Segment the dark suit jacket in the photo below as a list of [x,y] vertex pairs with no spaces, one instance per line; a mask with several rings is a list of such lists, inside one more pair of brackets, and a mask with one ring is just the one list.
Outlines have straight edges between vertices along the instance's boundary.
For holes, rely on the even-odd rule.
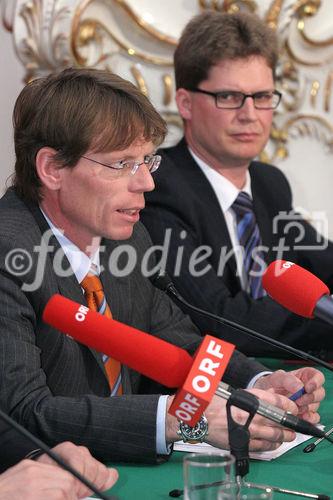
[[[290,313],[267,297],[256,301],[241,289],[240,281],[236,274],[236,262],[233,256],[227,259],[223,268],[221,257],[231,251],[232,247],[224,216],[214,191],[211,185],[188,151],[186,143],[183,139],[177,146],[159,151],[163,159],[159,170],[155,174],[155,190],[146,194],[146,207],[141,218],[148,229],[154,244],[162,245],[165,237],[165,230],[169,228],[171,232],[167,238],[168,256],[166,267],[181,294],[193,304],[257,330],[261,333],[322,356],[327,350],[333,351],[333,341],[332,328],[319,321],[308,321]],[[292,209],[291,190],[285,177],[277,167],[253,161],[249,167],[255,212],[263,243],[266,248],[265,259],[267,263],[283,258],[300,264],[321,278],[332,288],[333,262],[333,246],[330,242],[326,251],[319,249],[315,230],[301,218],[288,214]],[[234,342],[241,351],[253,355],[284,354],[266,344],[256,341],[236,331],[207,320],[188,311],[192,318],[202,330],[211,330],[217,335]],[[189,263],[195,249],[203,245],[209,246],[210,253],[195,269],[207,271],[200,276],[193,276],[189,270]],[[304,235],[300,245],[311,246],[311,250],[295,249],[295,243],[304,229]],[[280,239],[287,249],[280,257],[274,249]]]
[[0,473],[9,467],[14,465],[38,447],[29,440],[0,420]]
[[[0,407],[50,445],[67,440],[87,446],[94,455],[104,460],[131,461],[156,461],[156,412],[159,395],[154,394],[142,395],[143,381],[139,374],[123,367],[124,396],[109,398],[110,392],[101,355],[53,329],[42,321],[42,312],[52,294],[59,293],[85,305],[85,300],[80,286],[72,272],[63,277],[54,271],[60,262],[65,270],[69,265],[55,237],[45,234],[41,251],[41,234],[50,229],[37,206],[28,208],[11,188],[0,201]],[[155,288],[141,273],[141,260],[151,242],[142,224],[136,224],[131,240],[125,242],[103,241],[104,249],[101,253],[102,280],[106,296],[114,318],[193,352],[201,341],[198,332],[189,319],[161,292]],[[263,369],[262,365],[252,362],[237,352],[229,366],[225,380],[237,386],[245,386],[252,377]],[[130,276],[118,277],[109,273],[110,259],[115,259],[114,250],[120,251],[122,243],[133,246],[137,256],[136,266]],[[118,266],[120,270],[127,261],[126,252],[120,252]],[[150,392],[155,392],[148,380],[144,380],[144,387]],[[14,252],[22,252],[23,260],[16,259],[15,272]],[[24,263],[27,271],[21,270]],[[4,450],[0,444],[0,455]],[[40,281],[38,288],[33,284]]]

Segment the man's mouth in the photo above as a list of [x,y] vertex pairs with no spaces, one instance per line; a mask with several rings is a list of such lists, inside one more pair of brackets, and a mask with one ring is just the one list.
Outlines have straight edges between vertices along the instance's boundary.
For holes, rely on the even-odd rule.
[[133,215],[137,214],[140,210],[141,209],[121,209],[117,210],[121,213],[123,213],[129,215]]

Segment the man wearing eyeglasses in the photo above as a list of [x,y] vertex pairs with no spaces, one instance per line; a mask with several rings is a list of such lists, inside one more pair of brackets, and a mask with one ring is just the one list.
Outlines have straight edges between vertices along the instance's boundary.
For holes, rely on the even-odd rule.
[[[171,444],[180,437],[178,421],[166,412],[173,398],[152,383],[105,354],[88,348],[44,323],[42,317],[46,303],[56,293],[80,303],[99,313],[168,341],[193,353],[201,342],[199,331],[165,294],[154,288],[144,271],[144,262],[149,254],[151,241],[139,218],[145,204],[144,195],[155,187],[152,175],[159,165],[160,157],[154,153],[166,134],[165,123],[146,97],[134,85],[109,72],[84,69],[68,69],[28,83],[15,103],[14,117],[16,164],[12,185],[0,201],[0,407],[50,445],[69,440],[88,447],[93,455],[103,460],[143,462],[160,462],[168,456]],[[263,377],[265,367],[236,351],[223,379],[232,385],[246,387],[264,378],[265,389],[279,386],[281,395],[258,389],[249,389],[271,403],[303,416],[312,422],[318,422],[318,407],[325,394],[322,374],[311,367],[288,375],[279,372]],[[228,442],[225,401],[215,396],[202,420],[199,437],[219,447],[226,447]],[[294,433],[256,416],[251,427],[250,449],[269,449],[277,447],[279,443],[293,439]],[[285,392],[295,392],[301,385],[306,390],[299,407],[284,396]]]
[[[142,217],[155,245],[164,246],[163,262],[181,294],[192,304],[242,324],[269,336],[317,355],[330,358],[333,352],[333,337],[329,327],[319,320],[309,321],[291,314],[267,297],[261,283],[261,276],[266,264],[280,258],[298,263],[320,277],[332,288],[332,244],[324,251],[318,249],[317,235],[313,228],[301,218],[292,216],[292,199],[289,184],[279,169],[257,160],[269,138],[274,111],[279,105],[282,95],[275,87],[275,75],[278,55],[277,36],[257,16],[246,13],[228,14],[209,11],[196,17],[185,27],[174,55],[177,105],[184,124],[184,138],[176,146],[159,151],[162,157],[162,167],[155,177],[156,189],[146,195],[147,205]],[[280,351],[273,352],[270,346],[193,313],[192,318],[203,332],[209,330],[236,344],[239,349],[250,355],[283,355]],[[305,250],[294,249],[296,240],[298,246],[303,245]]]

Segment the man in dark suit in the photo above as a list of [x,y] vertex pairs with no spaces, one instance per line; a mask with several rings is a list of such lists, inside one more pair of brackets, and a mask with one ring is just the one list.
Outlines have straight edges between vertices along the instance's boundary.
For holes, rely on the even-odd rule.
[[[70,69],[35,81],[25,87],[17,100],[14,111],[16,161],[13,185],[0,201],[0,342],[0,406],[50,445],[66,440],[87,446],[94,455],[104,460],[148,462],[164,460],[169,452],[169,445],[178,439],[178,421],[167,412],[174,396],[155,394],[156,390],[138,374],[50,327],[42,321],[42,312],[50,297],[57,293],[90,307],[183,348],[193,353],[201,340],[197,330],[188,318],[143,275],[142,263],[151,243],[145,228],[138,222],[140,210],[144,207],[144,193],[154,188],[152,173],[158,166],[160,158],[153,153],[163,139],[166,131],[164,122],[148,100],[136,87],[117,76],[103,71]],[[264,375],[266,368],[237,352],[233,357],[226,372],[225,380],[233,385],[246,387],[270,402],[291,410],[314,422],[318,421],[318,406],[324,394],[322,373],[312,368],[304,368],[289,374],[278,372]],[[201,431],[210,433],[204,439],[217,446],[226,446],[228,441],[224,401],[215,396],[207,409],[207,423],[203,418]],[[252,424],[250,447],[254,449],[275,448],[280,441],[292,439],[293,433],[257,417]],[[262,390],[272,388],[283,394],[298,390],[303,385],[306,392],[296,405],[283,396]]]
[[[184,138],[176,146],[160,150],[162,157],[162,167],[155,177],[156,190],[146,194],[147,206],[141,217],[149,231],[154,244],[164,246],[163,262],[181,294],[192,304],[256,330],[263,334],[322,357],[331,358],[333,353],[333,340],[332,329],[319,320],[306,320],[290,313],[265,295],[261,282],[261,274],[267,264],[281,258],[298,263],[323,279],[333,289],[333,245],[319,236],[311,225],[293,211],[291,191],[285,176],[276,167],[254,160],[262,151],[269,137],[274,109],[278,106],[281,96],[274,83],[278,52],[275,34],[257,16],[244,13],[232,14],[206,12],[196,17],[185,27],[174,57],[177,92],[176,100],[184,125]],[[233,329],[215,323],[188,311],[202,331],[210,330],[216,335],[235,343],[239,349],[249,355],[270,355],[280,356],[284,353]]]

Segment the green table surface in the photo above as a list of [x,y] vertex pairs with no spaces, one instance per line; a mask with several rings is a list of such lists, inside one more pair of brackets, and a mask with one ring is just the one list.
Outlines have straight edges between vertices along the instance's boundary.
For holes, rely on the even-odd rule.
[[[275,460],[269,462],[250,460],[250,471],[247,477],[249,481],[302,491],[309,493],[319,493],[333,496],[333,444],[323,440],[312,453],[303,453],[304,443],[293,449]],[[122,500],[147,500],[172,498],[167,495],[171,489],[183,489],[182,466],[183,458],[185,454],[181,452],[174,452],[168,462],[160,465],[108,464],[118,469],[119,475],[118,482],[108,493]],[[321,421],[328,429],[333,426],[333,401],[332,397],[333,381],[333,373],[323,369],[326,379],[325,387],[326,391],[326,397],[321,407]],[[301,365],[292,366],[281,360],[270,360],[264,359],[265,365],[275,369],[280,368],[288,370],[297,368]],[[277,493],[274,493],[274,500],[287,499],[301,499],[305,497]]]

